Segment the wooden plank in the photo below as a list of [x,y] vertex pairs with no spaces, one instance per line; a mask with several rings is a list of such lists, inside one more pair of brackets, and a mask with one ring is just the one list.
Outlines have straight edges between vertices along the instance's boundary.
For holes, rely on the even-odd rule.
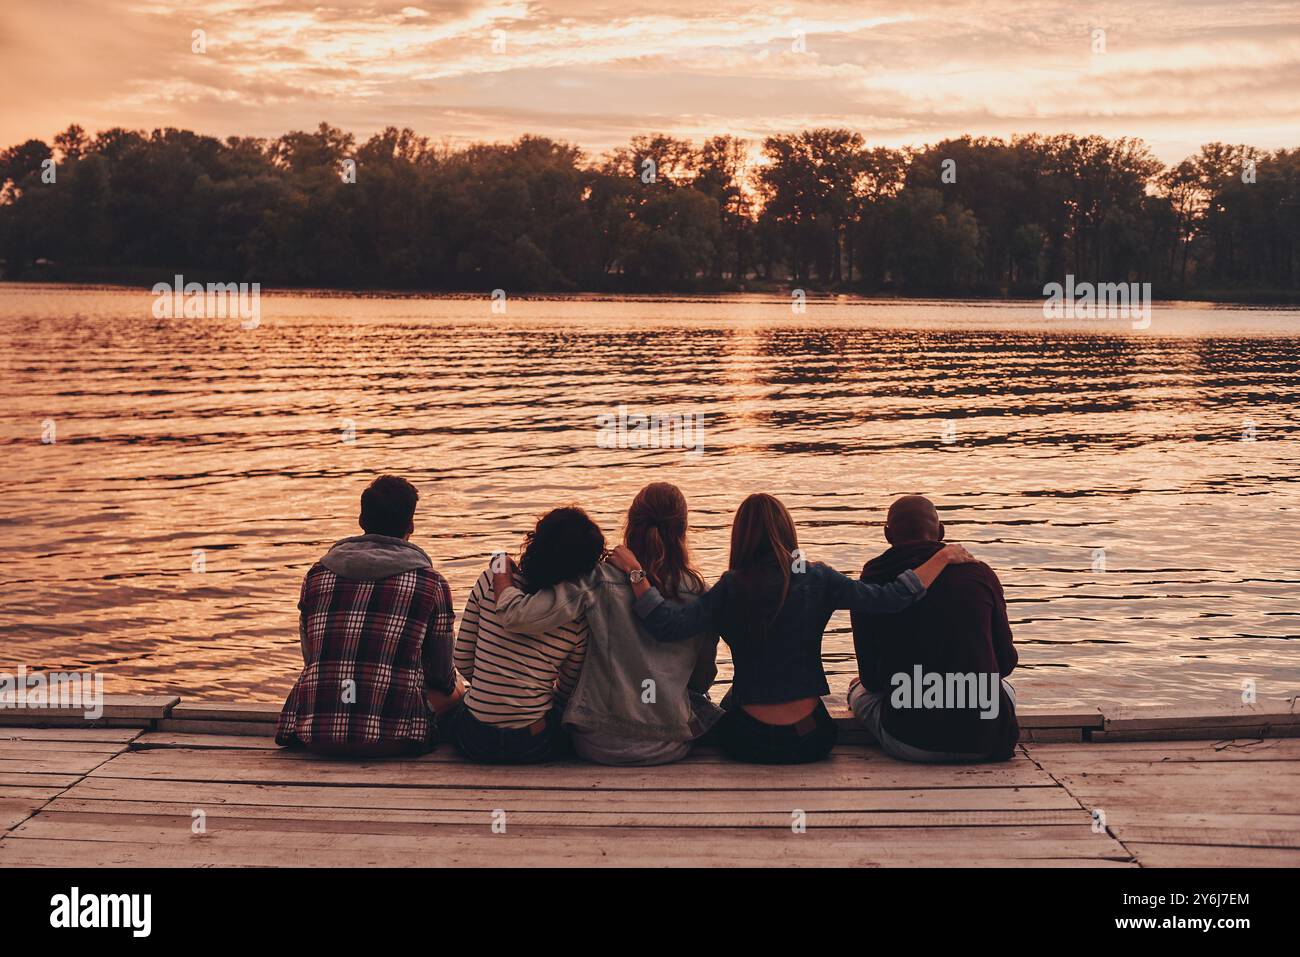
[[[233,749],[237,750],[252,749],[274,751],[281,750],[272,737],[247,734],[218,734],[179,732],[161,730],[144,732],[131,744],[134,749],[159,748],[210,749]],[[168,720],[159,723],[166,726]]]
[[610,857],[656,865],[696,865],[704,861],[731,863],[733,851],[754,860],[765,852],[788,863],[851,866],[890,863],[945,863],[973,867],[986,858],[1015,859],[1029,862],[1041,858],[1108,859],[1129,860],[1131,855],[1109,836],[1096,834],[1085,825],[1025,828],[1017,841],[981,828],[947,828],[928,836],[924,829],[870,830],[811,827],[796,834],[789,827],[715,831],[695,834],[690,841],[673,840],[681,836],[676,828],[511,827],[507,817],[505,833],[493,833],[490,817],[473,826],[404,826],[394,833],[294,830],[271,829],[277,822],[254,822],[263,825],[247,830],[231,826],[194,834],[189,819],[150,818],[115,823],[71,821],[69,815],[50,814],[29,819],[7,834],[5,843],[115,842],[140,844],[154,851],[202,846],[206,851],[245,849],[263,863],[278,864],[283,853],[316,850],[374,855],[422,853],[427,862],[460,858],[467,850],[493,854],[499,863],[520,864],[542,858],[559,863],[574,856],[609,862]]
[[[1266,791],[1272,786],[1287,786],[1300,787],[1300,766],[1295,762],[1233,761],[1204,762],[1190,761],[1151,761],[1126,763],[1080,760],[1067,769],[1058,764],[1044,764],[1064,786],[1078,788],[1078,794],[1092,794],[1100,789],[1115,788],[1118,796],[1123,796],[1124,788],[1131,786],[1136,791],[1163,787],[1171,798],[1179,799],[1185,792],[1201,799],[1195,792],[1206,785],[1238,788],[1259,785]],[[1224,769],[1242,769],[1240,774],[1227,774]]]
[[[1031,746],[1027,752],[1086,806],[1104,811],[1108,830],[1127,846],[1168,845],[1172,850],[1138,855],[1143,864],[1205,866],[1231,862],[1207,849],[1218,847],[1256,847],[1294,849],[1300,846],[1300,750],[1300,740],[1280,739],[1263,741],[1141,743],[1071,746]],[[1249,855],[1232,861],[1247,866],[1258,861]]]
[[1108,825],[1117,838],[1123,842],[1235,847],[1249,846],[1300,849],[1300,829],[1251,828],[1238,825],[1220,828],[1209,828],[1163,827],[1143,825],[1112,826],[1108,817]]
[[352,784],[425,785],[429,786],[599,789],[714,790],[744,790],[811,785],[852,789],[911,787],[1055,786],[1050,776],[1025,759],[999,764],[941,766],[906,764],[867,752],[859,758],[838,754],[814,766],[755,766],[736,763],[710,764],[689,759],[676,764],[649,768],[612,768],[591,764],[561,763],[527,766],[499,766],[413,760],[362,761],[315,758],[292,752],[230,751],[176,750],[132,751],[117,756],[92,772],[92,776],[251,782]]
[[1293,815],[1295,800],[1279,794],[1252,800],[1249,792],[1243,789],[1229,791],[1223,795],[1223,800],[1208,807],[1203,802],[1199,805],[1190,795],[1177,802],[1163,803],[1168,797],[1168,789],[1137,789],[1132,793],[1114,788],[1090,793],[1074,793],[1075,797],[1087,808],[1098,808],[1105,812],[1108,821],[1126,814],[1131,823],[1141,823],[1145,813],[1159,812],[1166,813],[1226,812],[1239,807],[1242,814],[1271,816]]
[[1078,728],[1045,727],[1041,728],[1029,728],[1021,727],[1019,743],[1059,743],[1063,742],[1084,743],[1084,729]]
[[[1166,774],[1134,775],[1085,774],[1057,776],[1064,787],[1087,806],[1114,807],[1147,807],[1164,811],[1226,809],[1264,813],[1295,813],[1300,778],[1292,775],[1277,781],[1272,773],[1256,773],[1246,777],[1227,777],[1222,774],[1211,773],[1175,778]],[[1215,767],[1249,767],[1245,765],[1219,764]]]
[[[275,743],[273,737],[248,734],[228,734],[177,732],[164,729],[171,721],[159,722],[160,731],[143,731],[132,745],[135,750],[158,748],[199,750],[203,749],[216,750],[231,749],[282,752],[287,756],[311,758],[311,753],[296,749],[283,749]],[[474,764],[449,744],[444,744],[427,754],[401,760],[437,763]],[[716,747],[705,745],[694,749],[690,760],[694,763],[726,764],[735,768],[738,764],[726,756]],[[875,758],[890,761],[878,748],[873,748]],[[846,756],[852,757],[855,752],[847,751]],[[583,766],[589,767],[593,765],[583,762]]]
[[549,838],[526,846],[521,839],[506,835],[459,839],[439,848],[413,847],[404,839],[393,845],[354,848],[226,846],[219,835],[184,845],[154,846],[127,842],[17,839],[10,837],[0,843],[0,866],[194,867],[202,866],[363,867],[635,866],[688,866],[717,868],[719,860],[736,867],[768,867],[797,865],[846,867],[942,865],[955,863],[981,867],[1135,867],[1131,859],[1071,856],[1070,851],[1055,857],[1019,858],[977,855],[966,858],[934,854],[928,849],[873,855],[869,840],[834,849],[789,843],[782,847],[752,848],[747,835],[732,844],[676,843],[670,851],[658,837],[652,847],[628,847],[618,839],[618,829],[604,829],[612,836],[602,842],[565,845]]
[[1209,846],[1179,844],[1139,843],[1127,845],[1143,867],[1186,867],[1193,868],[1216,867],[1264,867],[1275,868],[1300,866],[1300,850],[1285,848],[1276,848]]
[[1166,763],[1240,761],[1300,761],[1300,738],[1237,738],[1220,741],[1203,740],[1108,742],[1100,746],[1095,741],[1075,747],[1060,745],[1028,747],[1027,753],[1039,762],[1067,762],[1072,769],[1095,765],[1099,766],[1114,762],[1153,761]]
[[117,753],[126,749],[127,743],[96,741],[27,740],[17,740],[0,738],[0,759],[14,759],[35,753],[46,755],[61,753],[78,754],[88,754],[95,753],[109,755]]
[[0,711],[0,727],[21,727],[25,729],[80,729],[84,730],[101,729],[142,729],[152,727],[155,719],[144,717],[105,717],[92,721],[79,716],[73,717],[45,714],[18,713],[12,711]]
[[92,728],[76,726],[63,728],[40,728],[16,726],[10,727],[0,727],[0,741],[42,741],[66,743],[96,742],[107,743],[126,743],[133,740],[143,732],[138,728]]
[[1092,776],[1110,781],[1130,779],[1137,785],[1150,786],[1154,780],[1170,781],[1173,791],[1196,786],[1193,780],[1235,782],[1244,780],[1248,783],[1270,781],[1274,782],[1287,781],[1298,785],[1296,778],[1300,777],[1300,762],[1292,761],[1266,762],[1224,761],[1216,762],[1143,760],[1128,762],[1118,760],[1100,761],[1081,759],[1064,772],[1067,777],[1080,777],[1082,786],[1087,784],[1082,779]]
[[[279,752],[289,758],[322,759],[304,750],[280,748],[271,736],[258,736],[251,733],[229,734],[179,732],[166,730],[171,721],[159,722],[160,730],[143,732],[133,745],[134,750],[156,749],[221,750],[228,749]],[[427,754],[396,759],[406,762],[468,764],[475,764],[449,744],[445,743]],[[691,762],[737,766],[735,762],[723,755],[718,748],[710,746],[698,746],[691,755]],[[581,762],[582,766],[591,767],[591,763]],[[877,748],[877,757],[883,757]]]
[[1057,758],[1045,758],[1041,765],[1058,777],[1065,775],[1108,777],[1132,776],[1136,783],[1150,785],[1154,779],[1185,780],[1188,775],[1230,782],[1244,780],[1250,782],[1288,779],[1300,774],[1300,762],[1289,759],[1272,761],[1252,760],[1162,760],[1149,755],[1128,760],[1119,757],[1109,760],[1081,757],[1067,762]]
[[214,721],[257,722],[274,724],[282,709],[282,704],[255,702],[228,702],[182,701],[171,710],[169,718]]
[[[382,844],[395,837],[436,846],[454,838],[496,837],[493,814],[481,813],[462,824],[358,820],[302,820],[290,818],[205,818],[203,832],[196,836],[191,815],[81,813],[47,810],[14,828],[13,839],[76,840],[107,840],[166,845],[187,844],[221,834],[229,843],[259,846],[363,846],[369,837]],[[975,854],[997,850],[998,856],[1056,857],[1064,850],[1075,856],[1127,856],[1111,838],[1093,831],[1085,820],[1074,823],[1024,826],[878,827],[870,829],[869,838],[875,850],[889,853],[891,847]],[[506,814],[505,830],[531,842],[545,837],[565,842],[602,841],[612,832],[627,841],[639,844],[654,840],[670,843],[680,825],[620,827],[571,823],[561,825],[525,824],[519,814]],[[789,818],[757,826],[689,835],[692,841],[748,839],[757,844],[780,844],[805,838],[829,843],[867,838],[860,828],[831,823],[831,816],[808,815],[806,832],[793,832]]]
[[1263,724],[1255,726],[1240,725],[1222,726],[1199,726],[1187,728],[1175,727],[1151,729],[1105,731],[1094,731],[1091,738],[1098,743],[1183,740],[1218,740],[1241,737],[1248,733],[1263,738],[1300,736],[1300,725],[1284,724]]
[[164,801],[206,807],[226,804],[293,807],[447,810],[500,808],[537,811],[604,811],[702,813],[746,811],[789,813],[796,808],[808,811],[894,811],[898,812],[1059,810],[1078,811],[1081,806],[1061,788],[984,787],[980,788],[903,789],[867,791],[807,787],[736,792],[703,790],[670,791],[633,789],[595,792],[581,789],[499,789],[444,787],[327,786],[117,779],[91,776],[75,784],[64,796],[69,799],[113,801],[123,800]]
[[168,718],[159,721],[155,724],[158,730],[181,733],[226,735],[241,735],[261,737],[274,737],[276,723],[230,721],[186,720]]
[[[333,829],[338,822],[394,822],[425,826],[448,824],[482,824],[496,809],[483,802],[478,807],[424,808],[326,807],[142,800],[99,800],[62,796],[46,805],[45,811],[113,815],[129,814],[180,817],[189,826],[194,810],[204,809],[209,829],[231,820],[288,820],[309,828]],[[572,802],[563,810],[509,810],[509,820],[523,825],[566,826],[667,826],[689,828],[746,827],[791,827],[791,811],[786,808],[764,810],[741,806],[723,810],[691,811],[659,806],[651,811],[624,804],[607,811],[595,802]],[[1011,829],[1043,825],[1091,825],[1090,814],[1079,808],[980,811],[921,811],[805,810],[810,821],[820,827],[937,828],[958,827],[987,827],[1007,837]]]
[[[1289,864],[1300,848],[1300,739],[1113,743],[1027,743],[1011,763],[933,767],[892,761],[875,749],[840,748],[829,761],[794,767],[757,767],[730,762],[710,748],[676,765],[652,768],[611,768],[576,762],[520,767],[476,766],[447,749],[416,758],[343,761],[276,749],[267,737],[163,731],[140,734],[131,751],[81,750],[74,741],[43,750],[38,743],[0,737],[0,823],[17,819],[0,843],[0,864],[256,865],[297,863],[307,866],[416,865],[668,865],[672,864],[918,866],[1006,864],[1127,866],[1135,863],[1121,841],[1144,863],[1195,866]],[[1105,811],[1108,833],[1093,833],[1088,809]],[[207,834],[195,836],[189,828],[196,808],[206,814]],[[807,834],[793,834],[789,824],[796,809],[807,814]],[[508,835],[491,834],[492,813],[507,814]],[[1045,726],[1026,730],[1050,736],[1079,729]],[[99,763],[84,778],[57,773]],[[255,724],[222,719],[205,724]]]
[[1300,812],[1265,813],[1243,812],[1222,808],[1207,811],[1193,810],[1161,810],[1149,805],[1128,807],[1120,805],[1107,810],[1107,825],[1119,827],[1146,827],[1188,830],[1229,830],[1235,828],[1246,830],[1300,831]]
[[34,795],[26,798],[0,797],[0,832],[8,831],[27,819],[47,802],[45,798]]
[[1300,814],[1270,814],[1219,812],[1214,813],[1188,812],[1159,812],[1145,805],[1137,808],[1109,807],[1106,811],[1106,826],[1120,841],[1210,846],[1256,846],[1290,848],[1300,848]]
[[85,774],[111,757],[111,755],[89,752],[55,752],[0,752],[0,775],[11,774],[45,773],[66,774]]
[[[104,694],[102,705],[104,719],[125,718],[138,718],[159,719],[167,716],[168,712],[181,700],[176,695],[126,695]],[[7,703],[16,700],[13,696],[0,696],[0,713],[7,718],[25,717],[37,724],[51,718],[72,718],[89,721],[85,716],[86,707],[51,708],[47,707],[12,707]]]
[[43,773],[22,773],[0,772],[0,788],[15,786],[48,787],[65,788],[71,786],[83,777],[79,774]]
[[1102,728],[1104,719],[1101,709],[1096,707],[1067,710],[1054,709],[1031,706],[1023,706],[1016,709],[1017,720],[1021,727],[1033,729],[1042,728]]
[[62,792],[66,789],[62,787],[34,786],[4,785],[0,787],[0,798],[27,799],[35,800],[36,799],[47,800]]
[[1235,700],[1219,704],[1186,703],[1175,706],[1132,706],[1117,704],[1102,704],[1105,732],[1238,728],[1281,727],[1300,724],[1300,710],[1296,710],[1296,698],[1263,700],[1247,705]]

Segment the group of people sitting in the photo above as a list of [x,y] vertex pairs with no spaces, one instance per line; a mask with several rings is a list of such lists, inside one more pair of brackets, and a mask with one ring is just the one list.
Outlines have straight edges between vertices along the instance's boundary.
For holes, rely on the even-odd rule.
[[[776,497],[758,492],[743,500],[733,520],[728,570],[710,587],[691,560],[687,500],[672,483],[654,482],[635,495],[618,544],[610,550],[601,529],[580,507],[561,507],[545,514],[525,536],[517,561],[498,554],[474,583],[456,631],[451,590],[423,550],[411,542],[418,492],[400,476],[380,476],[361,494],[360,535],[339,541],[305,574],[299,605],[303,669],[281,710],[276,742],[337,756],[372,757],[419,753],[451,740],[472,761],[526,763],[573,756],[607,765],[657,765],[682,759],[700,741],[711,741],[736,760],[761,763],[802,763],[829,755],[838,730],[822,699],[830,692],[822,660],[823,633],[835,610],[850,610],[859,675],[850,684],[848,704],[884,751],[903,761],[968,762],[1009,759],[1018,738],[1014,693],[1005,679],[1018,662],[998,576],[960,545],[947,544],[935,505],[918,495],[893,502],[884,529],[889,549],[867,562],[857,580],[804,557],[790,513]],[[735,675],[719,703],[711,697],[719,638],[730,650]]]

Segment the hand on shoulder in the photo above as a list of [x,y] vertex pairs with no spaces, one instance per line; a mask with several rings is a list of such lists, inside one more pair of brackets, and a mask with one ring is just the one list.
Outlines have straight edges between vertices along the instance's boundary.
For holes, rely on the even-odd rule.
[[978,562],[979,560],[962,545],[955,543],[951,543],[944,546],[942,553],[947,563],[952,564],[961,564]]
[[519,572],[518,567],[514,561],[507,553],[500,552],[494,554],[485,573],[489,577],[494,593],[498,595],[507,588],[512,587]]
[[607,561],[622,571],[626,573],[640,567],[640,562],[632,552],[624,545],[620,544],[610,551]]

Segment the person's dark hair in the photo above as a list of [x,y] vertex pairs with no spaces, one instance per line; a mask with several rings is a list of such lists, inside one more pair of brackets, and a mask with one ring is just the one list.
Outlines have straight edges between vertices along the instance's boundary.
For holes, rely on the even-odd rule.
[[606,552],[605,538],[601,530],[580,507],[561,507],[553,510],[541,517],[533,530],[525,534],[519,566],[524,582],[524,591],[530,594],[559,583],[578,579],[591,572]]
[[412,531],[414,513],[418,499],[418,492],[412,484],[403,478],[392,475],[384,475],[375,479],[362,493],[359,523],[365,533],[403,538]]
[[790,589],[793,555],[798,549],[797,533],[790,513],[778,499],[768,493],[754,493],[747,497],[737,509],[732,528],[729,568],[736,576],[740,599],[741,613],[749,632],[764,633],[783,607]]

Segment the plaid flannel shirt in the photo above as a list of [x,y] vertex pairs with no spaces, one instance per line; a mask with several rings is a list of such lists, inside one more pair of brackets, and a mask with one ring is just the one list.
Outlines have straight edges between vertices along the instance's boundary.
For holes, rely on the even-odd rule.
[[449,694],[455,684],[452,656],[454,615],[448,583],[432,568],[418,568],[375,581],[345,579],[317,562],[305,576],[299,604],[305,666],[287,698],[277,724],[276,741],[282,745],[349,745],[404,742],[419,748],[430,748],[436,740],[436,723],[423,695],[426,687]]

